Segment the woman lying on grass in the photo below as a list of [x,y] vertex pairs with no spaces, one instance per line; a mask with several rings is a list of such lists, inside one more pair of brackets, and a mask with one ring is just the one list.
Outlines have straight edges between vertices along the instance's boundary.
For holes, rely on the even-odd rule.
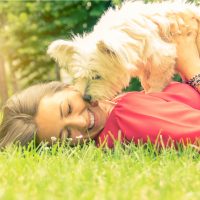
[[198,50],[195,41],[196,35],[183,30],[181,35],[177,35],[176,41],[178,53],[177,66],[184,77],[188,80],[192,80],[190,84],[196,87],[196,90],[188,84],[180,83],[176,82],[172,83],[162,92],[146,94],[143,92],[131,92],[125,93],[111,101],[93,102],[89,103],[83,100],[81,94],[70,86],[60,82],[54,82],[32,86],[18,94],[13,95],[6,103],[3,110],[3,118],[0,130],[0,148],[19,141],[24,146],[33,139],[35,134],[38,142],[45,141],[52,143],[52,140],[70,140],[72,145],[80,144],[90,139],[95,139],[97,146],[102,144],[113,148],[115,140],[119,140],[123,143],[142,141],[144,143],[149,140],[154,144],[159,142],[161,137],[162,144],[166,146],[178,142],[186,144],[191,143],[196,143],[200,138],[200,94],[198,93],[199,85],[194,83],[199,81],[199,76],[194,76],[200,74],[200,60]]

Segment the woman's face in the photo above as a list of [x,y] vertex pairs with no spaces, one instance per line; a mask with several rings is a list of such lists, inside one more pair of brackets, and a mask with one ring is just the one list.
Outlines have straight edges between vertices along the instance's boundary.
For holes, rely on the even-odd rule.
[[78,142],[82,142],[86,139],[93,138],[102,130],[105,124],[107,116],[107,112],[98,105],[92,105],[85,102],[82,98],[81,94],[71,88],[67,88],[63,90],[55,93],[56,94],[46,96],[41,99],[38,109],[38,112],[35,119],[38,127],[38,137],[40,141],[47,141],[51,143],[53,139],[54,140],[59,138],[61,141],[68,138],[71,138],[73,144],[77,144]]

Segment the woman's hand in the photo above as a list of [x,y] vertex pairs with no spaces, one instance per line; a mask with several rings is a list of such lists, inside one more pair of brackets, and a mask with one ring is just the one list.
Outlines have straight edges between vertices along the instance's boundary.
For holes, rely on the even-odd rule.
[[[171,34],[173,38],[173,40],[176,44],[177,50],[177,62],[176,66],[177,70],[181,75],[183,79],[187,81],[193,78],[195,75],[200,74],[200,57],[197,45],[197,38],[198,30],[200,27],[196,19],[195,19],[190,16],[182,16],[176,20],[177,22],[176,26],[172,26],[171,29]],[[200,92],[200,87],[199,85],[196,89]],[[199,33],[200,35],[200,30]]]

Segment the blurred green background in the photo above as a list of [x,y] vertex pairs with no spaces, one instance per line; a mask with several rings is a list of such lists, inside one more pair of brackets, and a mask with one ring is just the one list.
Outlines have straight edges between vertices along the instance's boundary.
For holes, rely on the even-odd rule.
[[[81,34],[92,30],[92,28],[104,11],[111,6],[113,7],[120,4],[123,0],[85,0],[81,1],[73,0],[65,0],[44,1],[40,0],[32,1],[9,0],[0,2],[0,105],[2,105],[10,95],[29,85],[36,83],[53,80],[60,80],[60,74],[59,69],[54,61],[50,59],[46,52],[48,46],[54,39],[68,39],[72,34]],[[140,90],[140,84],[137,79],[133,79],[128,90]],[[195,3],[200,2],[200,0],[196,0]]]

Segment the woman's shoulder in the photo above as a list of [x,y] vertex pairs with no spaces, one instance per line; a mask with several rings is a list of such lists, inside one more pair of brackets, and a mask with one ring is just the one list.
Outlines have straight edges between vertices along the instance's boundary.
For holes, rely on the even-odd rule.
[[187,84],[183,83],[175,82],[171,82],[162,92],[146,93],[143,91],[137,92],[139,91],[126,92],[121,94],[114,99],[112,100],[118,104],[127,104],[136,106],[142,104],[148,103],[149,107],[154,102],[164,101],[169,102],[177,102],[186,104],[194,108],[200,109],[200,94],[193,88]]

